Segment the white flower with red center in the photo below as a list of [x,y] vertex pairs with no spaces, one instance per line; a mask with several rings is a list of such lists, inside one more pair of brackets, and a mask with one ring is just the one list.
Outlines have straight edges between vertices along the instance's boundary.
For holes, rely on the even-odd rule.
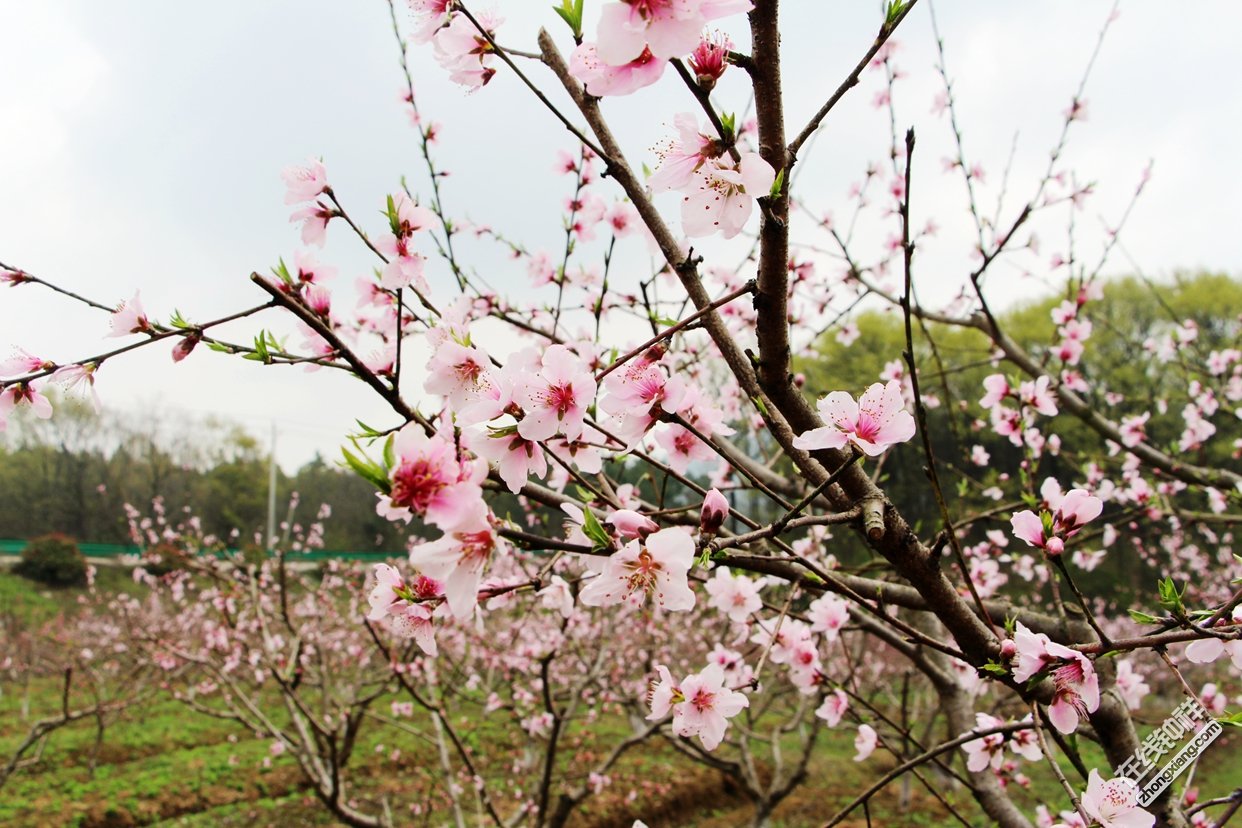
[[686,389],[677,412],[688,425],[670,424],[655,433],[655,440],[668,454],[668,463],[678,474],[685,474],[692,462],[705,462],[717,456],[712,447],[698,436],[731,435],[735,431],[723,423],[723,413],[702,399],[702,393],[698,387],[691,386]]
[[5,386],[0,392],[0,431],[4,431],[7,426],[7,417],[18,405],[28,405],[35,416],[41,419],[49,419],[52,414],[52,407],[50,402],[42,393],[29,383],[19,383]]
[[428,374],[424,382],[424,391],[444,397],[452,409],[459,409],[478,395],[490,365],[487,354],[479,348],[449,339],[436,348],[427,366]]
[[460,457],[457,445],[439,435],[427,437],[416,424],[409,424],[397,434],[393,447],[398,463],[391,473],[391,489],[389,495],[381,498],[381,505],[389,510],[390,520],[394,511],[407,519],[410,514],[415,514],[446,532],[477,522],[487,512],[480,485],[486,474],[486,465]]
[[111,337],[119,337],[134,333],[151,333],[153,329],[140,301],[139,292],[135,292],[134,296],[129,300],[120,304],[110,318],[111,332],[107,335]]
[[0,378],[5,377],[12,378],[56,368],[55,363],[37,357],[24,350],[19,348],[14,355],[0,363]]
[[674,125],[678,133],[677,138],[667,139],[655,147],[658,164],[648,183],[653,191],[683,190],[693,183],[695,173],[710,159],[719,157],[722,151],[718,141],[701,129],[698,121],[691,113],[679,113],[674,118]]
[[374,567],[375,584],[368,596],[371,609],[367,616],[370,621],[381,621],[394,634],[400,637],[413,639],[427,655],[434,656],[437,652],[432,621],[433,610],[423,602],[439,597],[442,593],[442,584],[420,575],[411,585],[407,585],[396,568],[386,564],[379,564]]
[[818,644],[813,640],[799,641],[791,650],[788,660],[791,683],[805,694],[812,694],[819,685],[823,683],[824,678],[819,657]]
[[775,180],[775,170],[755,152],[741,152],[738,162],[727,156],[708,161],[698,169],[682,202],[682,224],[684,233],[690,237],[703,237],[719,232],[726,239],[733,238],[743,229],[753,210],[755,199],[768,196]]
[[547,461],[543,448],[536,442],[523,437],[513,425],[490,430],[487,436],[473,440],[472,445],[479,455],[494,463],[498,473],[511,492],[518,493],[532,475],[541,480],[547,473]]
[[1152,413],[1145,411],[1142,415],[1123,417],[1119,428],[1121,435],[1122,444],[1127,447],[1134,447],[1146,439],[1145,427]]
[[739,687],[749,684],[753,677],[753,671],[745,662],[741,653],[727,648],[717,642],[708,656],[708,663],[717,665],[722,669],[732,686]]
[[491,515],[487,514],[473,524],[445,534],[438,540],[416,546],[410,551],[410,563],[420,571],[442,583],[446,602],[453,617],[466,620],[472,615],[477,605],[479,588],[485,568],[495,554],[503,549],[503,543],[493,528]]
[[1040,376],[1038,379],[1021,383],[1017,395],[1021,403],[1046,416],[1055,416],[1058,412],[1055,395],[1049,386],[1051,381],[1048,376]]
[[[1005,739],[1004,733],[993,733],[965,743],[961,747],[967,755],[967,769],[972,772],[980,772],[990,767],[995,771],[999,771],[1004,760],[1003,750]],[[984,713],[976,713],[976,730],[987,730],[1003,725],[1003,720]]]
[[695,544],[688,532],[680,528],[668,528],[650,534],[644,541],[633,540],[609,557],[601,574],[591,579],[580,593],[580,601],[586,606],[605,606],[623,603],[641,607],[649,595],[656,607],[670,611],[688,611],[695,606],[695,595],[688,585],[688,572],[694,561]]
[[677,424],[668,424],[655,432],[655,440],[667,453],[667,463],[674,472],[684,475],[692,462],[704,462],[716,456],[712,448],[701,440],[691,431]]
[[546,440],[559,432],[572,441],[582,434],[587,409],[594,400],[597,387],[592,373],[578,356],[563,345],[553,345],[544,353],[540,372],[528,380],[521,396],[525,414],[518,423],[518,433],[529,440]]
[[62,384],[67,391],[82,390],[88,393],[94,409],[97,414],[101,411],[102,407],[100,399],[95,387],[95,373],[98,368],[98,364],[91,362],[80,364],[74,364],[58,368],[51,376],[51,380]]
[[795,619],[786,618],[771,622],[771,628],[764,622],[758,622],[756,630],[750,640],[761,647],[768,648],[770,661],[775,664],[784,664],[790,661],[794,653],[802,644],[811,640],[813,635],[808,625]]
[[1135,781],[1126,777],[1118,777],[1105,781],[1096,769],[1092,769],[1089,774],[1087,788],[1080,799],[1083,810],[1103,828],[1151,828],[1155,822],[1155,816],[1138,806],[1138,786]]
[[289,219],[291,223],[302,222],[301,238],[304,244],[322,247],[326,241],[326,228],[329,221],[337,215],[335,211],[321,204],[316,203],[302,208],[291,214]]
[[1024,510],[1013,515],[1011,519],[1012,533],[1032,547],[1043,549],[1048,555],[1057,556],[1064,552],[1065,541],[1077,534],[1085,525],[1100,516],[1103,506],[1101,499],[1090,494],[1085,489],[1074,489],[1059,499],[1052,512],[1044,510],[1038,516],[1032,510]]
[[541,604],[544,608],[557,611],[564,618],[568,618],[573,614],[574,604],[574,597],[568,583],[558,575],[552,575],[547,586],[539,590],[536,594],[541,600]]
[[438,31],[450,22],[450,8],[451,0],[406,0],[415,19],[415,28],[409,39],[414,43],[421,44],[429,42]]
[[980,399],[980,405],[985,409],[991,409],[998,405],[1005,398],[1013,393],[1005,377],[1000,374],[993,374],[982,380],[986,392],[984,397]]
[[389,213],[389,231],[376,238],[376,247],[389,260],[381,274],[381,286],[388,290],[396,290],[413,284],[417,290],[425,294],[428,288],[423,275],[424,257],[413,248],[413,239],[415,234],[428,228],[436,221],[435,214],[410,200],[403,192],[391,198]]
[[1014,638],[1018,662],[1013,671],[1014,680],[1022,684],[1047,669],[1052,679],[1054,688],[1054,699],[1048,710],[1049,721],[1062,733],[1069,734],[1076,730],[1080,719],[1097,710],[1100,700],[1098,677],[1090,659],[1082,653],[1051,641],[1046,635],[1033,633],[1018,621]]
[[[1034,729],[1024,729],[1013,732],[1010,737],[1010,749],[1016,754],[1032,762],[1037,762],[1043,760],[1043,752],[1039,742],[1039,738]],[[1032,717],[1029,713],[1022,721],[1022,723],[1033,723]]]
[[[1142,701],[1150,692],[1150,687],[1146,682],[1142,675],[1135,670],[1133,663],[1129,658],[1117,661],[1116,670],[1115,687],[1126,703],[1128,708],[1132,710],[1140,709]],[[1235,665],[1242,669],[1242,659],[1235,659]],[[1192,662],[1197,660],[1186,653]]]
[[857,402],[846,392],[834,392],[819,400],[818,405],[821,416],[830,424],[806,432],[794,439],[794,445],[802,450],[839,449],[852,442],[869,456],[877,456],[896,444],[909,440],[915,434],[915,420],[905,408],[900,382],[891,381],[885,384],[876,383],[869,387]]
[[306,166],[287,166],[281,174],[286,186],[285,204],[290,205],[314,200],[328,189],[328,185],[325,166],[320,159],[310,159]]
[[749,706],[749,700],[745,695],[726,686],[723,672],[717,665],[710,665],[699,673],[688,676],[683,680],[680,687],[685,700],[675,708],[673,725],[675,733],[684,737],[698,736],[705,750],[714,750],[722,741],[728,726],[727,721]]
[[815,715],[826,722],[829,727],[835,728],[840,722],[849,705],[849,699],[845,692],[839,688],[825,696],[823,702],[815,711]]
[[[457,83],[474,88],[482,87],[493,77],[496,70],[488,64],[494,53],[493,47],[470,19],[461,14],[453,16],[449,24],[437,30],[432,39],[436,59],[450,74],[450,79]],[[503,20],[490,12],[479,12],[475,15],[480,25],[492,37]]]
[[337,268],[318,263],[314,255],[306,251],[300,250],[295,252],[292,277],[298,284],[306,284],[310,283],[321,284],[336,277],[338,272]]
[[878,744],[878,735],[874,728],[866,724],[860,724],[855,740],[854,745],[856,752],[854,759],[855,762],[865,761],[874,751]]
[[[1242,670],[1242,641],[1236,640],[1227,641],[1216,638],[1205,638],[1191,643],[1187,647],[1185,653],[1189,660],[1196,663],[1212,663],[1223,654],[1228,653],[1235,667]],[[1231,618],[1235,625],[1242,625],[1242,605],[1233,609]]]
[[849,614],[848,601],[826,594],[811,603],[808,609],[808,616],[811,621],[811,631],[823,633],[826,639],[831,642],[837,638],[841,629],[848,620]]
[[589,437],[586,432],[577,439],[569,440],[563,437],[553,437],[545,443],[547,449],[566,463],[571,463],[580,471],[587,474],[597,474],[603,469],[603,455],[599,444],[604,440],[594,429],[590,429]]
[[719,665],[711,664],[698,673],[689,675],[678,685],[664,666],[656,666],[661,679],[654,684],[650,693],[651,712],[647,718],[651,721],[658,721],[672,712],[674,733],[685,738],[697,736],[706,750],[714,750],[724,738],[728,725],[727,721],[749,706],[749,699],[743,694],[727,687],[724,672]]
[[680,703],[684,699],[679,684],[673,679],[669,670],[663,665],[656,665],[656,669],[659,679],[650,684],[647,701],[651,711],[647,719],[651,721],[657,721],[668,715],[674,704]]
[[710,597],[709,606],[726,615],[734,622],[743,623],[754,613],[761,609],[763,604],[760,594],[761,583],[744,576],[734,576],[727,567],[720,567],[715,570],[713,578],[706,581],[705,588]]
[[699,42],[701,30],[708,21],[751,10],[751,0],[623,0],[605,4],[601,10],[597,39],[600,58],[609,65],[622,65],[632,60],[647,48],[661,61],[684,56],[693,51]]
[[600,402],[600,409],[620,420],[616,430],[621,438],[631,445],[638,442],[655,421],[657,410],[671,414],[679,409],[687,392],[686,386],[680,377],[667,375],[657,362],[664,353],[657,347],[608,375],[603,382],[607,394]]

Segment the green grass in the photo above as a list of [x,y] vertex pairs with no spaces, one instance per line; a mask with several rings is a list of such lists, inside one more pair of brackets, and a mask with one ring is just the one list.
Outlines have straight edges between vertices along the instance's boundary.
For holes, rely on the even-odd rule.
[[[86,592],[86,587],[53,588],[13,574],[4,566],[0,565],[0,615],[11,614],[29,626],[35,626],[52,620],[60,614],[73,614],[77,605],[77,597]],[[141,588],[133,581],[132,570],[127,567],[109,566],[99,566],[95,578],[95,588],[105,594],[123,592],[137,595]]]
[[[0,793],[0,824],[7,826],[77,825],[82,826],[163,824],[185,826],[336,825],[308,790],[291,756],[270,757],[270,743],[235,723],[200,715],[165,694],[109,725],[94,773],[88,767],[97,734],[91,721],[80,722],[51,734],[38,764],[17,773]],[[726,828],[749,824],[752,806],[717,773],[690,762],[658,738],[631,751],[610,772],[612,785],[582,805],[572,825],[598,827],[629,824],[641,816],[651,827]],[[447,813],[416,817],[411,806],[444,800],[435,748],[411,734],[378,727],[365,729],[349,771],[350,795],[365,804],[388,798],[398,825],[444,824]],[[854,763],[853,729],[844,728],[822,734],[805,784],[775,811],[773,828],[800,828],[821,824],[896,762],[881,750],[865,763]],[[506,764],[527,741],[496,715],[471,717],[461,734],[479,753],[490,788],[500,802],[513,802]],[[31,682],[29,719],[21,718],[23,688],[8,683],[0,696],[0,757],[6,757],[34,720],[55,710],[59,703],[59,680],[52,676]],[[954,822],[941,806],[913,779],[909,809],[901,808],[899,779],[870,803],[871,824],[912,828]],[[0,612],[6,608],[37,624],[73,610],[75,591],[53,592],[0,572]],[[1220,795],[1242,786],[1242,743],[1231,729],[1206,754],[1194,783],[1207,795]],[[560,771],[579,775],[630,730],[624,719],[606,715],[591,728],[595,738],[560,753]],[[1023,768],[1033,778],[1030,790],[1014,790],[1014,798],[1028,815],[1042,801],[1059,810],[1065,797],[1051,775],[1029,764]],[[970,797],[929,770],[923,774],[973,825],[987,826]],[[133,589],[126,571],[110,570],[100,575],[100,588]],[[1103,758],[1082,739],[1085,761],[1103,767]],[[1157,721],[1168,706],[1153,698],[1146,720]],[[1086,786],[1066,762],[1065,773],[1079,790]],[[426,719],[415,717],[407,723],[428,731]],[[846,824],[865,825],[861,809]],[[270,700],[271,715],[283,721],[277,702]],[[789,735],[784,745],[788,760],[795,746]],[[380,700],[374,708],[386,714],[389,700]],[[388,755],[396,748],[401,756],[395,763]],[[458,708],[460,716],[474,709]]]

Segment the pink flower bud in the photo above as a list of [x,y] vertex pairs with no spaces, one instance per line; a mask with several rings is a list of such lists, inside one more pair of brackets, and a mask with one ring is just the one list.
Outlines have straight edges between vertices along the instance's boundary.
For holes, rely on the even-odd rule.
[[1045,552],[1050,556],[1056,557],[1061,555],[1064,550],[1064,541],[1060,538],[1055,536],[1047,539],[1045,546]]
[[1002,659],[1007,660],[1012,658],[1016,655],[1017,649],[1017,645],[1013,639],[1005,639],[1001,644],[1000,652]]
[[689,63],[700,86],[707,90],[712,89],[717,81],[723,74],[728,64],[728,54],[733,45],[728,37],[718,31],[710,35],[704,34],[699,44],[689,57]]
[[720,529],[728,515],[729,509],[729,502],[722,493],[713,487],[707,492],[702,506],[700,527],[703,534],[708,535],[715,535]]
[[613,526],[622,538],[644,538],[660,528],[653,520],[632,510],[623,509],[615,512],[608,516],[606,522]]
[[172,358],[174,363],[178,363],[187,357],[201,341],[201,334],[194,333],[183,337],[174,347],[172,351]]

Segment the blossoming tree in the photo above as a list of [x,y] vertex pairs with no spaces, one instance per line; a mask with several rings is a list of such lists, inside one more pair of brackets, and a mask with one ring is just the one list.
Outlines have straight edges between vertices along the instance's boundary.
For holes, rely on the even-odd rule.
[[[557,164],[570,183],[561,251],[533,251],[494,228],[457,219],[434,150],[441,131],[420,112],[407,68],[404,95],[427,164],[428,186],[387,194],[381,227],[354,218],[320,160],[286,170],[287,198],[308,249],[332,232],[352,234],[375,255],[375,272],[358,280],[358,305],[307,250],[252,280],[263,302],[213,321],[156,320],[135,296],[119,306],[86,298],[11,263],[0,274],[11,288],[46,287],[101,310],[124,345],[91,357],[54,361],[23,353],[0,369],[0,419],[19,406],[49,417],[48,381],[92,392],[101,368],[129,350],[165,343],[180,362],[200,345],[263,362],[347,371],[390,406],[394,419],[354,434],[345,462],[376,486],[378,513],[414,528],[408,565],[377,567],[366,590],[380,651],[406,638],[434,665],[442,639],[475,620],[497,636],[483,607],[498,597],[544,615],[595,608],[616,617],[606,636],[651,623],[675,628],[705,603],[729,621],[701,642],[699,665],[612,663],[603,674],[651,685],[646,717],[684,748],[708,759],[760,704],[778,667],[824,726],[855,726],[857,762],[886,751],[897,763],[828,820],[835,825],[897,777],[915,778],[965,823],[943,785],[965,789],[992,825],[1207,825],[1208,811],[1238,794],[1193,805],[1172,787],[1140,806],[1131,759],[1145,748],[1133,715],[1153,686],[1224,716],[1224,692],[1191,687],[1197,662],[1239,663],[1239,565],[1230,552],[1242,477],[1213,442],[1242,398],[1238,319],[1224,321],[1209,343],[1193,320],[1171,319],[1146,353],[1183,373],[1181,397],[1147,401],[1159,415],[1181,408],[1181,436],[1158,440],[1143,400],[1128,401],[1091,369],[1092,313],[1103,297],[1102,271],[1125,219],[1115,222],[1096,265],[1075,249],[1040,265],[1035,227],[1057,223],[1092,194],[1062,161],[1067,137],[1085,112],[1077,90],[1045,172],[1016,206],[1000,197],[993,215],[982,204],[983,169],[966,158],[943,51],[940,67],[956,156],[945,167],[965,187],[973,260],[953,301],[934,307],[918,300],[917,252],[936,234],[936,222],[915,226],[915,131],[902,131],[891,91],[902,79],[891,40],[918,0],[891,1],[854,67],[816,111],[790,126],[783,97],[779,0],[615,0],[588,11],[583,0],[565,0],[529,49],[510,48],[500,18],[459,0],[410,0],[410,16],[392,12],[402,49],[427,49],[481,107],[498,72],[512,73],[530,93],[531,107],[564,129],[571,146]],[[849,223],[833,223],[798,174],[821,127],[868,70],[881,79],[893,127],[885,158],[851,194]],[[828,336],[847,346],[859,338],[853,317],[866,307],[890,309],[905,334],[878,383],[807,389],[794,358]],[[684,84],[686,105],[654,152],[624,146],[607,114],[611,97],[637,95],[668,71]],[[1065,286],[1050,342],[1017,341],[993,306],[1012,286],[999,264],[1049,271]],[[1081,586],[1099,548],[1147,559],[1166,579],[1130,613]],[[970,399],[949,394],[953,355],[940,352],[934,332],[951,328],[982,336],[993,371]],[[922,468],[930,511],[918,521],[882,484],[888,467]],[[294,321],[296,345],[266,329],[240,343],[217,330],[275,309]],[[870,691],[895,661],[922,692],[925,728],[908,704]],[[514,260],[514,272],[482,278],[470,263],[467,241],[501,246]],[[1021,768],[1056,778],[1063,806],[1027,810]],[[1012,446],[1012,468],[992,469],[986,449],[959,435],[989,430]],[[872,221],[892,238],[877,249],[853,238],[856,221]],[[550,701],[528,727],[558,729],[563,708]],[[435,684],[426,670],[400,677],[415,699]],[[710,27],[744,20],[750,42],[736,43]],[[951,456],[930,429],[932,413],[954,433]],[[1072,417],[1088,436],[1063,445],[1058,426]],[[544,825],[555,811],[546,801],[522,812]],[[515,299],[523,268],[538,298]],[[431,353],[425,364],[410,364],[412,339]],[[1115,543],[1127,526],[1136,531],[1136,549]]]

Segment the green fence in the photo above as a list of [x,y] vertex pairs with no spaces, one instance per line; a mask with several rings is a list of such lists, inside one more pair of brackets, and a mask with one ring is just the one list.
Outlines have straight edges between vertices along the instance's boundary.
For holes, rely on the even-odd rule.
[[[377,561],[405,557],[403,552],[316,550],[304,552],[291,552],[286,558],[291,561],[303,560],[308,561],[315,561],[331,559]],[[88,543],[78,543],[79,550],[88,558],[113,558],[128,555],[137,555],[141,551],[139,547],[131,545]],[[27,544],[27,540],[0,539],[0,556],[19,556]]]

